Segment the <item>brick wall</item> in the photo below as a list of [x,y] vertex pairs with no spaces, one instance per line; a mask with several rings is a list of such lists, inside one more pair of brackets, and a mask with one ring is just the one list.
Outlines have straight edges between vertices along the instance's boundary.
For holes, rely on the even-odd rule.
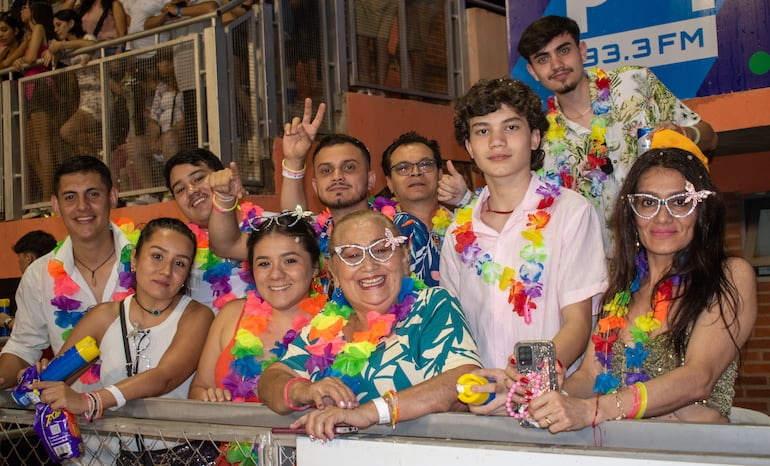
[[[742,354],[742,364],[735,387],[736,393],[734,401],[734,405],[759,411],[770,414],[770,278],[758,278],[758,314],[754,330]],[[730,194],[726,196],[728,215],[728,229],[726,237],[726,244],[730,254],[743,255],[744,227],[743,197],[739,194]]]

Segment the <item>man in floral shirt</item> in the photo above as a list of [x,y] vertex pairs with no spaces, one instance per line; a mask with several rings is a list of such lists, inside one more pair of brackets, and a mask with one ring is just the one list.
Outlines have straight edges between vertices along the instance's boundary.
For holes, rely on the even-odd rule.
[[518,53],[528,61],[527,68],[531,75],[554,94],[547,102],[549,128],[542,144],[546,153],[545,170],[557,172],[565,186],[580,192],[592,202],[606,227],[603,232],[605,251],[611,251],[611,243],[606,226],[615,203],[618,191],[637,156],[637,128],[672,129],[688,137],[704,151],[714,150],[718,139],[712,127],[678,99],[647,68],[626,66],[609,72],[596,68],[584,70],[583,65],[587,58],[587,45],[579,39],[580,31],[576,22],[568,17],[548,16],[537,20],[527,27],[518,43]]

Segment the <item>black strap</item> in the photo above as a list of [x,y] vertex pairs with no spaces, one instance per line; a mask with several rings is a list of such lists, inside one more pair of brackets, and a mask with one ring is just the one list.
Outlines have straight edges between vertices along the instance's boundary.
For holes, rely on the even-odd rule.
[[[127,377],[131,377],[133,375],[132,366],[132,361],[128,341],[128,335],[126,323],[124,302],[122,299],[119,304],[119,316],[122,334],[122,337],[125,355]],[[136,444],[140,458],[144,455],[146,450],[143,441],[143,437],[136,433],[135,438]]]
[[103,10],[103,12],[98,21],[93,32],[93,34],[94,38],[98,38],[98,35],[102,28],[103,24],[111,10],[112,6],[110,4],[110,8]]
[[120,301],[119,306],[119,313],[122,335],[122,339],[124,348],[126,364],[126,372],[128,377],[131,377],[133,375],[132,370],[132,360],[128,343],[128,335],[127,328],[125,320],[125,314],[124,301]]

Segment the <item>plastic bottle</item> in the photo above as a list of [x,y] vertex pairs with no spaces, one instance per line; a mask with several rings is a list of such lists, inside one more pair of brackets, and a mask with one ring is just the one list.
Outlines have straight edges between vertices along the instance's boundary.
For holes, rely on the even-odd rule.
[[100,353],[99,349],[94,338],[90,336],[86,336],[74,346],[69,349],[65,352],[52,360],[44,371],[40,375],[40,381],[62,381],[98,357]]
[[456,387],[459,401],[471,405],[484,405],[492,401],[495,397],[495,393],[489,393],[485,392],[477,393],[472,391],[470,387],[477,385],[485,385],[491,382],[482,376],[469,373],[467,373],[460,376],[457,381]]
[[[0,313],[4,313],[10,316],[10,299],[6,298],[2,298],[0,301]],[[10,336],[10,330],[3,325],[3,322],[0,322],[0,336]]]
[[65,352],[52,360],[44,371],[38,377],[36,366],[30,366],[24,373],[17,387],[12,391],[12,395],[16,402],[21,406],[27,406],[38,398],[29,388],[29,384],[38,379],[42,381],[63,381],[76,372],[98,357],[100,353],[99,349],[94,338],[90,336],[86,336],[74,346],[69,349]]

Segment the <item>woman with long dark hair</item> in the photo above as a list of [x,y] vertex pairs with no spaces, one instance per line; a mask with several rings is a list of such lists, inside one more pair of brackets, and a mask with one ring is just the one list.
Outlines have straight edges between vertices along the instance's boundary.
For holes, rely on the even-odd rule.
[[23,55],[25,49],[23,48],[24,29],[23,25],[9,12],[0,13],[0,44],[4,47],[0,52],[0,69],[6,68],[13,65],[14,62]]
[[751,333],[757,312],[756,281],[753,269],[743,258],[728,256],[725,250],[726,213],[724,203],[705,166],[693,153],[677,148],[651,149],[639,157],[629,172],[614,211],[615,258],[609,288],[604,298],[604,309],[580,369],[565,381],[564,388],[570,396],[552,391],[532,400],[529,411],[542,426],[554,432],[577,429],[611,419],[654,417],[658,419],[692,422],[727,422],[733,397],[739,352]]
[[[78,13],[82,19],[83,28],[86,33],[94,36],[96,40],[103,41],[110,40],[125,36],[127,32],[128,22],[128,17],[120,0],[83,0],[78,9]],[[124,47],[111,47],[105,50],[105,54],[109,56],[121,51]]]

